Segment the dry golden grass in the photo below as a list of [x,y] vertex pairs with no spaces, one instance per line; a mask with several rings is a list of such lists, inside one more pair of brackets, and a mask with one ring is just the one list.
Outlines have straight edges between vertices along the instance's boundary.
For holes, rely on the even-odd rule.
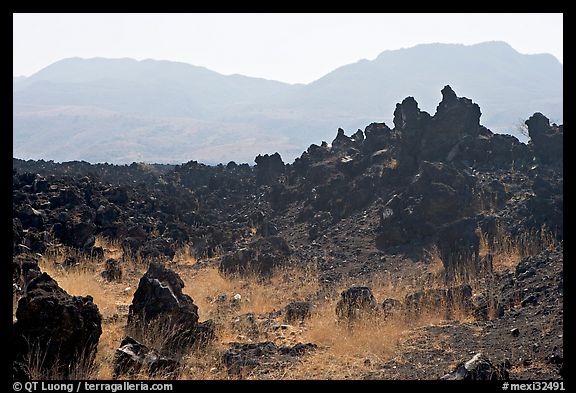
[[40,262],[41,270],[47,273],[58,282],[59,286],[71,295],[80,296],[91,295],[104,318],[110,317],[118,312],[118,307],[131,303],[132,298],[138,282],[139,277],[145,272],[145,266],[135,264],[129,265],[123,265],[125,272],[123,279],[118,282],[107,282],[100,276],[100,272],[104,270],[104,263],[100,261],[89,259],[83,262],[78,266],[65,269],[56,264],[50,256],[46,256]]
[[173,261],[178,264],[188,266],[194,265],[198,261],[192,254],[191,248],[189,244],[184,244],[177,249],[174,257]]
[[504,229],[501,225],[497,225],[493,239],[490,239],[486,234],[479,230],[478,232],[480,239],[480,250],[479,254],[481,257],[490,254],[493,256],[493,267],[494,271],[499,272],[506,270],[514,270],[523,257],[537,254],[546,249],[553,249],[557,244],[554,234],[547,229],[546,226],[542,226],[539,231],[530,231],[524,232],[517,236],[513,236]]
[[191,296],[199,307],[200,320],[210,318],[217,312],[216,298],[221,294],[226,294],[230,300],[235,294],[241,294],[240,313],[253,313],[260,314],[279,310],[291,301],[302,300],[316,292],[320,287],[317,279],[318,275],[315,267],[284,267],[274,270],[269,280],[263,280],[255,274],[233,275],[222,276],[216,267],[211,266],[199,270],[179,272],[186,285],[185,292]]
[[546,362],[537,360],[532,362],[528,365],[524,365],[522,361],[515,364],[513,364],[510,370],[511,375],[512,375],[519,379],[523,379],[524,378],[516,376],[519,374],[528,373],[532,374],[533,369],[537,370],[540,372],[544,371],[553,374],[556,372],[554,366]]
[[69,365],[68,372],[65,372],[57,362],[47,369],[45,363],[45,353],[38,346],[32,346],[28,353],[27,358],[23,359],[32,380],[67,380],[94,379],[98,369],[96,362],[91,363],[85,353],[82,353],[76,357],[75,362]]
[[126,319],[120,319],[109,323],[102,323],[102,334],[99,341],[98,350],[95,361],[95,365],[97,365],[97,371],[94,376],[95,379],[103,380],[104,379],[112,379],[113,369],[113,363],[115,351],[119,347],[121,342],[125,335],[124,330]]
[[[381,302],[388,298],[395,299],[402,301],[407,294],[413,293],[423,288],[424,277],[414,277],[408,276],[404,277],[394,277],[388,272],[384,273],[375,273],[370,280],[365,284],[370,287],[376,299],[377,299]],[[349,280],[346,280],[339,286],[343,289],[350,287],[355,283]]]
[[335,316],[334,303],[327,302],[318,307],[308,324],[308,328],[304,333],[302,338],[323,347],[327,347],[330,354],[357,357],[367,357],[380,360],[392,354],[396,347],[398,339],[408,327],[407,321],[403,318],[394,318],[386,319],[376,316],[358,321],[351,325],[344,323],[339,323]]
[[[419,327],[445,323],[447,318],[464,322],[472,321],[472,317],[457,302],[423,309],[416,315],[407,316],[402,313],[385,318],[380,314],[356,323],[351,327],[336,320],[335,307],[341,291],[354,285],[370,286],[380,306],[383,300],[389,298],[403,301],[406,295],[425,289],[453,286],[468,282],[475,288],[475,282],[467,275],[457,276],[449,283],[445,282],[444,268],[437,249],[432,248],[421,274],[401,276],[387,272],[378,273],[363,282],[348,280],[341,281],[334,297],[317,300],[311,319],[284,336],[280,335],[265,338],[281,345],[291,345],[296,342],[311,342],[320,346],[290,367],[271,371],[266,376],[249,374],[246,378],[305,379],[347,379],[360,378],[379,364],[398,357],[401,352],[407,350],[402,344],[407,335],[415,335]],[[231,328],[230,321],[233,315],[251,313],[262,315],[284,308],[289,302],[313,298],[321,288],[316,265],[305,268],[292,266],[277,269],[264,281],[255,274],[222,276],[215,266],[216,259],[202,261],[201,266],[190,253],[190,247],[183,245],[177,252],[171,267],[180,274],[186,285],[184,292],[192,297],[199,308],[200,321],[212,318],[218,321],[216,341],[204,349],[194,349],[185,354],[179,376],[182,379],[230,379],[220,361],[220,355],[230,341],[239,341],[239,333]],[[71,295],[92,295],[103,317],[102,332],[94,368],[76,373],[88,378],[111,379],[114,354],[125,334],[127,308],[131,302],[139,280],[147,268],[147,261],[123,259],[122,248],[118,243],[99,238],[96,243],[105,249],[105,258],[100,260],[79,256],[81,266],[65,269],[58,265],[69,255],[75,252],[63,247],[46,252],[40,263],[42,270],[47,272]],[[523,256],[535,253],[556,244],[547,230],[524,235],[514,239],[500,228],[492,244],[482,233],[480,255],[494,254],[494,269],[498,271],[515,267]],[[161,352],[172,330],[152,324],[135,338],[151,348]],[[118,282],[106,282],[100,276],[105,260],[111,257],[122,260],[123,278]],[[216,300],[223,293],[230,300],[236,294],[241,294],[240,309],[223,316]],[[58,376],[45,372],[37,375],[39,380]],[[171,379],[174,375],[154,375],[153,379]],[[151,378],[144,374],[136,377],[144,379]]]
[[185,380],[215,380],[230,379],[223,366],[220,359],[220,352],[225,349],[222,345],[215,344],[204,349],[193,352],[183,358],[183,368],[179,378]]
[[[351,325],[337,321],[335,313],[335,306],[338,299],[329,299],[318,306],[301,337],[302,341],[315,343],[321,347],[302,361],[282,377],[289,379],[335,379],[339,380],[359,378],[377,365],[392,359],[398,354],[407,335],[413,334],[415,328],[446,322],[444,317],[449,309],[453,319],[462,319],[471,320],[470,315],[457,305],[443,305],[443,310],[436,308],[423,308],[419,314],[407,316],[402,312],[385,318],[378,312],[374,316],[356,322]],[[373,276],[369,282],[355,284],[370,286],[378,302],[388,298],[403,300],[406,295],[426,288],[421,286],[422,281],[409,277],[391,280],[389,274]],[[340,284],[340,290],[350,287],[351,283],[347,281]]]
[[[417,320],[398,317],[386,319],[372,318],[356,323],[352,329],[336,320],[335,310],[336,299],[321,301],[299,336],[293,339],[298,341],[315,343],[321,347],[290,368],[271,372],[270,377],[281,379],[346,379],[359,377],[369,364],[373,365],[393,357],[398,349],[401,337],[414,327],[440,322],[439,312],[422,313]],[[188,269],[195,261],[182,252],[176,267],[186,284],[184,292],[190,295],[199,307],[200,320],[214,318],[218,311],[215,299],[221,294],[226,294],[229,299],[238,292],[242,297],[239,313],[264,314],[282,308],[291,301],[304,299],[319,291],[318,273],[315,267],[305,269],[294,267],[276,269],[268,280],[258,279],[253,275],[223,277],[215,267],[204,267],[200,269]],[[90,378],[109,380],[112,376],[114,354],[125,334],[125,318],[114,319],[115,315],[124,313],[117,308],[130,304],[140,276],[145,272],[146,266],[137,261],[122,264],[129,271],[119,283],[106,283],[99,274],[103,267],[103,261],[86,260],[78,267],[63,269],[57,265],[66,257],[66,249],[46,254],[41,263],[41,268],[52,276],[71,295],[92,295],[105,320],[94,369],[90,371]],[[237,332],[231,332],[225,324],[217,329],[218,340],[206,349],[193,351],[185,356],[179,379],[229,379],[220,362],[220,352],[226,348],[225,342],[237,341]],[[405,295],[423,288],[420,280],[408,277],[403,280],[392,280],[389,274],[378,274],[365,284],[370,286],[379,302],[386,298],[403,299]],[[152,326],[140,335],[138,339],[150,348],[161,350],[168,336],[167,329]],[[114,246],[106,245],[106,257],[117,251]],[[170,379],[173,375],[154,375],[154,379]],[[353,282],[341,282],[340,291],[350,286]],[[138,378],[147,379],[148,375],[139,375]],[[48,375],[38,376],[46,379]]]
[[95,247],[101,247],[104,249],[106,258],[111,258],[120,259],[123,253],[121,245],[118,240],[112,240],[102,236],[96,236]]

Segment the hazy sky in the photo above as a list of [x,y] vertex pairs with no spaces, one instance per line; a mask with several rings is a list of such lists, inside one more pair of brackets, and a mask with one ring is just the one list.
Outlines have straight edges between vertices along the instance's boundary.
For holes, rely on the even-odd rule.
[[550,53],[563,62],[563,14],[13,14],[13,76],[29,75],[58,60],[69,57],[128,57],[139,59],[147,58],[179,61],[206,67],[224,74],[236,73],[293,83],[308,83],[343,65],[363,59],[374,59],[381,51],[435,42],[471,44],[494,40],[505,41],[521,53]]

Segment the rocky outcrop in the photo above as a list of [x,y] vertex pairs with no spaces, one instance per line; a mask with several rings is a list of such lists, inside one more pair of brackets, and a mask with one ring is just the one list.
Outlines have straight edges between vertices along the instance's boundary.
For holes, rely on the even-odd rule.
[[[234,252],[248,245],[246,233],[254,227],[258,235],[264,237],[277,236],[287,224],[276,218],[295,208],[298,222],[306,222],[309,240],[315,241],[337,222],[382,201],[382,221],[376,232],[376,246],[382,250],[409,245],[417,247],[437,242],[436,235],[444,225],[476,215],[492,208],[504,214],[507,223],[526,217],[525,210],[534,212],[532,219],[525,219],[517,226],[524,229],[539,228],[543,223],[562,236],[562,167],[563,126],[551,125],[543,115],[537,113],[527,121],[531,141],[528,146],[510,136],[494,134],[480,124],[481,109],[470,99],[458,96],[450,86],[442,88],[442,99],[433,116],[422,111],[413,97],[406,98],[394,109],[394,129],[383,123],[373,123],[349,136],[340,128],[331,144],[312,145],[292,164],[285,165],[278,154],[257,156],[255,167],[234,164],[211,167],[192,161],[178,166],[144,165],[136,164],[124,167],[76,162],[58,164],[40,161],[36,163],[15,160],[18,171],[13,173],[14,252],[43,252],[48,244],[60,242],[90,254],[94,251],[94,237],[100,235],[121,240],[128,255],[148,259],[173,259],[176,248],[188,243],[192,255],[198,259]],[[519,187],[535,194],[508,203]],[[250,217],[264,211],[266,219],[255,224]],[[506,178],[512,173],[518,174],[518,179]],[[40,173],[24,173],[33,169]]]
[[[79,373],[87,370],[92,366],[96,353],[99,339],[102,332],[101,325],[102,318],[91,296],[71,296],[62,289],[58,285],[48,274],[43,273],[27,283],[25,295],[19,300],[16,315],[17,321],[13,327],[14,351],[14,361],[28,367],[37,367],[39,372],[48,374],[53,373],[65,378],[73,373]],[[41,364],[30,364],[29,359],[42,359]]]
[[256,164],[255,168],[256,176],[256,184],[270,184],[276,181],[279,176],[284,172],[284,163],[281,157],[278,153],[275,153],[271,155],[266,154],[264,155],[258,155],[255,159]]
[[534,154],[540,163],[545,164],[555,164],[561,166],[563,159],[563,126],[550,125],[549,119],[540,113],[534,113],[525,123],[528,128],[528,132],[531,140],[529,144],[533,147]]
[[401,192],[392,196],[385,204],[382,209],[380,225],[376,230],[376,246],[381,249],[385,249],[389,247],[425,239],[434,236],[441,226],[462,217],[473,213],[472,205],[474,180],[451,166],[438,162],[434,163],[423,161],[417,174],[413,176],[408,186]]
[[193,344],[198,340],[199,336],[206,337],[205,327],[199,329],[198,316],[198,308],[191,297],[183,293],[184,283],[178,274],[158,263],[151,263],[148,270],[140,280],[131,305],[129,309],[128,320],[128,328],[137,335],[142,334],[144,330],[150,328],[150,323],[154,323],[161,333],[166,335],[166,347],[181,350]]
[[295,323],[302,322],[310,318],[312,314],[312,311],[314,306],[311,302],[307,301],[295,301],[288,304],[284,309],[284,321],[287,323]]

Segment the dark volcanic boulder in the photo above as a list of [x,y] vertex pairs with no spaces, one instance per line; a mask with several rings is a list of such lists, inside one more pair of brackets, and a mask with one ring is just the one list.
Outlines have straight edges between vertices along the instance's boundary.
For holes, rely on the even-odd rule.
[[117,378],[124,375],[135,376],[141,373],[145,373],[150,376],[154,376],[159,374],[164,377],[168,376],[177,377],[177,371],[180,365],[179,361],[174,358],[165,357],[152,350],[128,335],[122,341],[119,348],[115,351],[113,378]]
[[24,228],[35,228],[41,230],[45,227],[45,215],[42,211],[35,209],[28,204],[19,208],[14,211],[14,217],[18,219],[21,223]]
[[359,319],[375,312],[377,308],[377,303],[369,287],[352,287],[341,292],[341,297],[336,306],[336,314],[340,320],[351,321]]
[[287,323],[291,323],[300,322],[311,317],[313,305],[310,301],[295,301],[290,303],[285,307],[284,314],[284,321]]
[[100,205],[96,211],[95,224],[101,227],[107,228],[113,226],[115,221],[120,217],[121,211],[118,207],[113,204],[109,204],[105,205]]
[[528,128],[529,135],[531,139],[530,143],[533,149],[534,154],[539,161],[544,164],[551,164],[555,163],[562,164],[563,160],[563,126],[549,125],[549,119],[540,113],[536,113],[525,122]]
[[62,289],[58,285],[48,274],[43,273],[28,283],[25,296],[19,300],[16,315],[17,321],[13,326],[15,349],[15,361],[24,364],[29,357],[37,356],[43,359],[41,369],[48,372],[56,370],[63,378],[78,370],[87,370],[93,363],[101,333],[101,316],[91,296],[71,296]]
[[256,184],[270,184],[276,181],[279,176],[284,173],[285,167],[284,163],[279,153],[275,153],[271,155],[266,154],[262,156],[263,155],[258,155],[255,159],[256,164],[255,168],[256,176]]
[[466,362],[458,364],[454,371],[441,377],[442,380],[480,380],[484,381],[505,380],[509,380],[509,365],[507,362],[497,367],[484,355],[482,353],[478,353],[471,359]]
[[62,243],[71,247],[81,249],[89,249],[93,247],[95,243],[95,235],[96,227],[93,222],[85,221],[81,221],[81,218],[68,216],[66,220],[61,226],[57,234],[61,238]]
[[191,297],[183,293],[184,283],[178,274],[158,263],[151,263],[148,270],[140,280],[138,288],[135,293],[132,304],[129,309],[128,325],[145,321],[150,321],[163,316],[173,316],[192,329],[194,329],[198,321],[198,316],[197,307],[193,302]]
[[184,283],[178,274],[158,263],[151,263],[148,270],[140,280],[139,285],[134,295],[132,304],[129,308],[128,321],[128,328],[135,332],[134,334],[142,334],[143,330],[150,327],[149,323],[156,322],[162,333],[166,335],[166,349],[176,349],[183,350],[197,341],[199,334],[206,336],[204,327],[198,331],[198,308],[191,297],[183,293]]
[[105,270],[100,275],[107,281],[120,281],[122,278],[122,270],[119,261],[115,259],[111,258],[106,261],[106,266]]

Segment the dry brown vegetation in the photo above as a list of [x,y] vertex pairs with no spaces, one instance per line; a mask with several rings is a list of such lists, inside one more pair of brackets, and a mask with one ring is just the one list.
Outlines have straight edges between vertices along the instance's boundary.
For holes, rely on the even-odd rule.
[[[444,268],[436,250],[431,248],[425,268],[419,275],[399,277],[386,272],[375,274],[368,281],[360,282],[345,280],[329,295],[319,295],[321,288],[317,266],[299,267],[293,266],[276,269],[268,279],[263,280],[254,274],[222,276],[216,266],[216,260],[203,260],[201,266],[189,253],[189,247],[184,246],[178,251],[171,268],[178,272],[186,284],[184,292],[191,296],[199,307],[200,321],[213,318],[217,323],[217,340],[206,348],[193,350],[185,356],[179,379],[230,379],[220,360],[220,354],[231,341],[250,342],[249,339],[230,327],[231,315],[219,309],[217,299],[224,293],[229,299],[238,293],[241,297],[240,307],[233,315],[253,313],[257,316],[263,316],[283,308],[291,301],[314,299],[315,307],[309,320],[286,331],[266,336],[266,340],[274,341],[278,345],[292,345],[298,342],[311,342],[318,345],[318,349],[303,357],[293,366],[272,371],[264,377],[279,379],[344,379],[361,377],[362,373],[396,356],[406,336],[414,333],[418,327],[442,323],[448,310],[453,320],[471,321],[472,317],[464,310],[453,304],[443,306],[447,310],[423,309],[418,316],[393,315],[385,318],[381,315],[358,322],[353,327],[336,321],[335,306],[341,291],[353,285],[368,285],[379,303],[388,298],[403,300],[406,295],[423,289],[447,287],[443,278]],[[80,369],[70,377],[111,379],[114,354],[125,334],[127,312],[140,278],[147,269],[147,262],[123,257],[121,248],[117,243],[98,238],[98,244],[105,249],[105,259],[97,260],[78,255],[81,263],[77,267],[63,268],[60,263],[75,252],[62,247],[50,250],[40,260],[41,269],[49,274],[71,295],[92,295],[103,317],[102,334],[94,367],[90,369]],[[545,230],[513,238],[500,228],[491,242],[481,233],[480,257],[492,253],[494,269],[498,271],[515,267],[523,256],[533,254],[554,244],[554,237]],[[139,337],[145,345],[160,351],[170,332],[166,328],[152,325]],[[100,275],[106,259],[111,257],[122,259],[123,279],[117,282],[106,282]],[[51,379],[62,377],[52,372],[37,373],[41,355],[36,353],[29,361],[37,379]],[[469,281],[475,291],[475,282],[456,277],[453,285]],[[249,374],[242,378],[263,377]],[[145,374],[137,378],[149,378]],[[156,374],[155,379],[164,377]]]
[[538,231],[528,231],[524,232],[514,237],[501,226],[497,224],[495,234],[491,237],[479,230],[478,233],[480,240],[480,257],[491,254],[493,258],[493,271],[500,272],[509,269],[513,271],[523,257],[537,254],[546,249],[553,249],[557,246],[556,237],[544,225]]
[[318,274],[315,267],[288,267],[276,269],[268,280],[262,280],[255,272],[241,275],[221,275],[217,268],[212,265],[199,270],[194,270],[180,273],[188,289],[187,291],[199,306],[200,319],[209,318],[216,310],[216,300],[219,294],[225,294],[231,297],[239,293],[241,297],[240,313],[255,313],[260,314],[279,310],[291,301],[303,299],[315,293],[320,287],[317,280]]

